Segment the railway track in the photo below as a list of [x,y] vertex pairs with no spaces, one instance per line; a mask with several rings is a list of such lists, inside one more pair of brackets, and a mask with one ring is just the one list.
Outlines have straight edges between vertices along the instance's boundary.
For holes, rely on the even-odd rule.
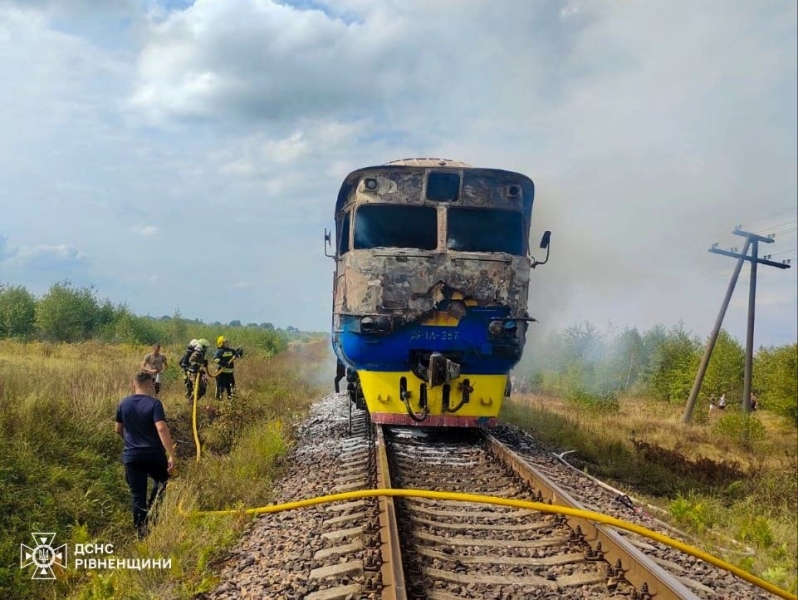
[[[524,509],[454,501],[406,498],[395,500],[406,573],[414,580],[408,587],[408,599],[452,600],[456,598],[630,598],[635,599],[696,597],[679,581],[614,532],[586,519]],[[499,441],[480,432],[464,432],[457,436],[447,432],[387,431],[383,439],[392,470],[391,483],[404,488],[426,488],[543,502],[584,509],[577,501]]]
[[[225,581],[205,599],[270,598],[285,600],[405,600],[605,598],[630,600],[701,599],[763,600],[776,597],[718,568],[662,544],[574,515],[456,500],[441,494],[436,498],[384,495],[324,503],[307,509],[262,516],[230,560]],[[278,498],[278,502],[378,488],[413,490],[476,494],[590,510],[657,529],[657,522],[622,503],[612,494],[544,452],[525,433],[503,426],[493,432],[379,428],[371,424],[364,413],[356,410],[351,423],[342,418],[332,427],[328,415],[318,420],[328,431],[309,433],[306,448],[292,460],[296,473]],[[664,534],[674,538],[674,532],[662,528]]]

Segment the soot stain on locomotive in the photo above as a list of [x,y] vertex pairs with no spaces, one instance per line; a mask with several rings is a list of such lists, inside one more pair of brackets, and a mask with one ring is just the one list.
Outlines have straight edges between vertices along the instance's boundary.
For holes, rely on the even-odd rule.
[[527,294],[529,275],[529,264],[521,257],[506,256],[506,261],[487,261],[479,259],[454,259],[446,255],[413,258],[412,262],[399,262],[395,259],[402,254],[397,252],[385,256],[363,255],[350,257],[345,274],[341,300],[347,301],[344,312],[356,314],[402,314],[407,321],[424,320],[444,300],[455,295],[464,302],[473,301],[478,306],[509,306],[512,318],[526,318]]
[[[438,309],[442,301],[455,297],[472,306],[509,306],[510,318],[528,319],[527,304],[530,275],[530,260],[528,256],[497,252],[483,253],[428,251],[392,248],[373,248],[369,253],[347,252],[339,257],[339,276],[335,292],[336,312],[365,315],[383,314],[403,317],[406,322],[423,321]],[[376,203],[413,206],[432,205],[421,192],[424,186],[425,167],[405,170],[370,168],[350,175],[346,197],[338,206],[345,211],[354,206]],[[517,180],[517,174],[479,169],[464,169],[470,172],[457,197],[457,205],[464,207],[483,207],[520,209],[521,196],[526,192],[526,184]],[[438,247],[446,247],[446,235],[443,222],[438,219]],[[459,317],[464,304],[450,303],[448,309],[453,316]],[[369,190],[362,184],[368,179],[377,181],[377,189]],[[507,190],[516,187],[516,194],[508,197]]]

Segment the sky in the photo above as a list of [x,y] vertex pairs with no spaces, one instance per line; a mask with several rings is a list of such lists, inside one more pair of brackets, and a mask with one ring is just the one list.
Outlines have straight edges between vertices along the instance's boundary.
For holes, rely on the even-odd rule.
[[[332,226],[337,189],[350,170],[408,157],[442,157],[525,173],[537,184],[531,236],[535,257],[542,232],[552,230],[550,261],[532,272],[529,313],[538,320],[529,336],[587,321],[617,328],[678,324],[705,338],[713,326],[736,261],[707,251],[715,241],[722,248],[743,247],[734,226],[776,238],[759,249],[776,260],[793,259],[791,269],[758,268],[756,346],[794,343],[798,337],[796,260],[797,128],[796,3],[792,0],[511,1],[507,0],[236,0],[0,0],[0,281],[23,285],[39,297],[55,282],[67,279],[144,316],[180,314],[208,322],[237,320],[326,332],[331,322],[333,260],[324,256],[323,230]],[[723,325],[744,342],[749,280],[745,266]]]

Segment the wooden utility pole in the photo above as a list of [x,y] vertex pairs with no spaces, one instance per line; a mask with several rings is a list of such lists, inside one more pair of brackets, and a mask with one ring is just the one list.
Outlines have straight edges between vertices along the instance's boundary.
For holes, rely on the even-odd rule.
[[[695,404],[727,309],[744,261],[751,261],[751,272],[749,290],[748,315],[743,398],[743,408],[746,413],[751,412],[751,390],[753,355],[757,265],[761,264],[782,269],[791,268],[788,260],[779,263],[770,260],[770,255],[759,259],[758,252],[758,242],[773,243],[774,239],[773,235],[765,237],[760,235],[744,231],[738,225],[732,233],[747,238],[741,253],[736,252],[736,248],[730,251],[717,248],[717,244],[713,244],[709,251],[714,253],[732,257],[738,260],[716,321],[709,338],[681,421],[686,423],[690,421]],[[751,255],[747,255],[750,247]]]

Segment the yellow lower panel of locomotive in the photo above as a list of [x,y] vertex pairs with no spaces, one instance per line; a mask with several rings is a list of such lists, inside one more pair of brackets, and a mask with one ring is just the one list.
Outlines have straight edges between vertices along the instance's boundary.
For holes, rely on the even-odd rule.
[[[476,375],[462,374],[459,378],[450,382],[449,409],[455,408],[461,401],[463,393],[460,385],[468,378],[472,391],[468,402],[455,412],[443,413],[443,385],[427,389],[427,399],[430,416],[442,415],[454,417],[497,417],[500,411],[508,378],[508,375]],[[410,407],[416,414],[421,411],[419,404],[421,380],[411,372],[381,372],[360,370],[358,374],[368,409],[371,414],[390,413],[407,414],[406,407],[399,397],[401,377],[405,377],[407,381],[407,388],[410,393]]]

